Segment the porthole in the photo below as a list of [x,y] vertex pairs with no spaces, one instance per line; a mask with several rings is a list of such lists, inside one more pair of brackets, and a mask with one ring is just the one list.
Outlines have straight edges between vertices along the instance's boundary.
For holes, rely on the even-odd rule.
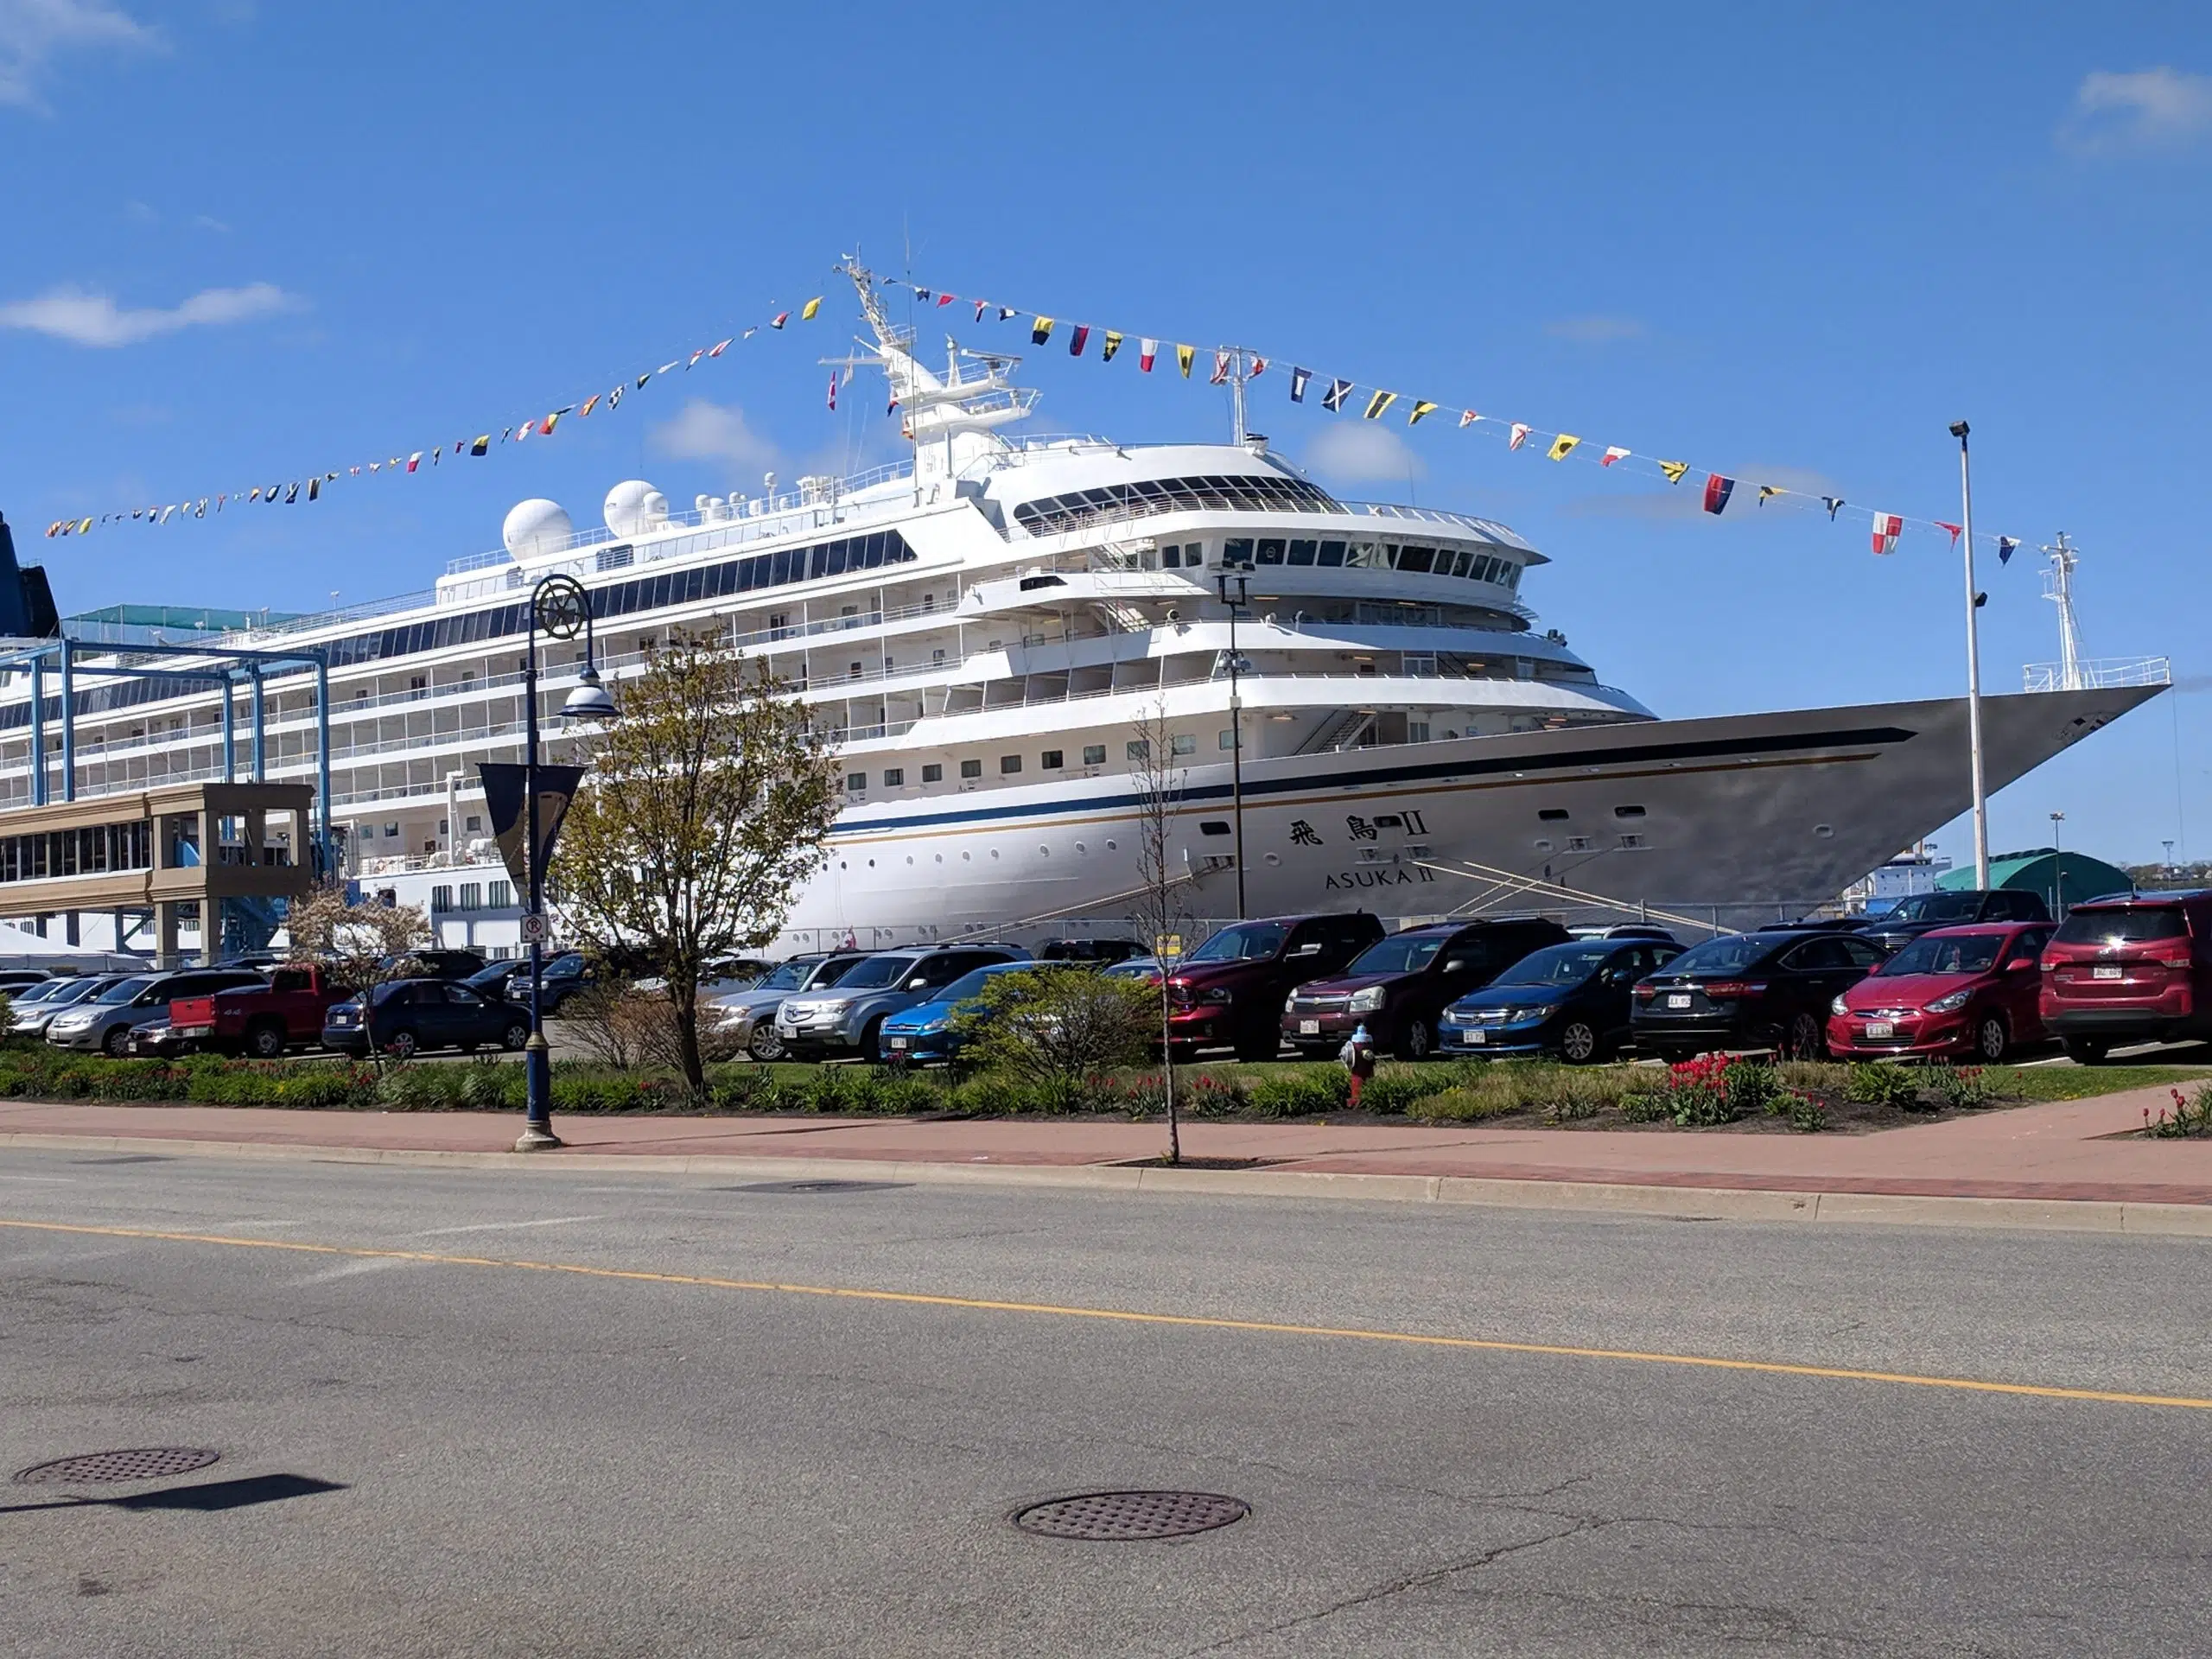
[[1554,850],[1554,842],[1547,838],[1538,838],[1534,842],[1535,850],[1543,853],[1548,853]]
[[1816,837],[1824,839],[1832,838],[1835,832],[1831,825],[1822,823],[1815,825],[1814,832]]
[[963,861],[972,861],[972,853],[963,850],[961,855]]
[[875,868],[876,864],[876,860],[871,857],[868,861],[868,868]]
[[1087,843],[1078,840],[1074,845],[1074,849],[1079,855],[1087,853]]
[[942,864],[944,861],[943,855],[940,853],[934,855],[934,861],[938,864]]
[[906,863],[909,866],[912,866],[915,861],[913,855],[906,855]]
[[1050,857],[1050,846],[1040,844],[1038,849],[1040,857]]
[[841,870],[849,869],[849,866],[845,861],[841,860],[839,866]]
[[1271,867],[1280,866],[1281,860],[1279,855],[1271,852],[1265,855],[1265,863]]
[[992,849],[990,855],[995,860],[998,859],[1001,855],[999,849]]
[[1113,839],[1109,839],[1105,843],[1105,849],[1109,852],[1116,850],[1117,843]]

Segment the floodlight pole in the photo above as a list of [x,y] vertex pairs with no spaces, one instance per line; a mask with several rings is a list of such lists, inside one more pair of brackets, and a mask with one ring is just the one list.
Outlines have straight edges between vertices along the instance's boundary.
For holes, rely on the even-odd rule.
[[1967,619],[1969,735],[1973,821],[1977,890],[1986,891],[1990,884],[1990,862],[1980,674],[1978,627],[1978,598],[1975,580],[1967,422],[1959,420],[1948,428],[1960,444],[1961,488],[1961,536]]
[[[1241,664],[1236,629],[1239,614],[1248,601],[1248,577],[1241,571],[1224,569],[1217,572],[1217,589],[1229,614],[1232,776],[1232,816],[1235,854],[1237,919],[1243,920],[1248,916],[1245,852],[1241,779],[1242,725],[1240,683]],[[1236,598],[1230,599],[1229,587],[1232,575],[1236,586]]]
[[[552,1149],[563,1144],[553,1132],[550,1122],[550,1050],[543,1029],[542,991],[543,948],[539,937],[529,940],[530,1032],[524,1048],[526,1122],[516,1150]],[[523,666],[526,709],[524,777],[527,897],[525,917],[534,927],[541,925],[543,887],[540,867],[537,776],[539,740],[537,592],[532,592],[527,652]]]

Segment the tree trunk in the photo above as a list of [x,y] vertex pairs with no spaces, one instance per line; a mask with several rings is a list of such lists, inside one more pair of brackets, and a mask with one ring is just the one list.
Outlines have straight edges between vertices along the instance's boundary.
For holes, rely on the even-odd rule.
[[678,1059],[688,1090],[695,1100],[703,1101],[708,1093],[698,1038],[696,991],[681,995],[673,982],[666,988],[671,1002],[677,1046]]

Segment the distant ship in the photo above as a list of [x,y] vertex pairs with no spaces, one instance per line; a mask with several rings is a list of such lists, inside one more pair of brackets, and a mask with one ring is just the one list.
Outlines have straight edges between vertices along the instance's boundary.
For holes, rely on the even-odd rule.
[[[519,912],[483,824],[475,762],[520,758],[523,594],[548,572],[573,573],[592,591],[601,664],[618,695],[645,640],[709,627],[772,664],[836,731],[847,799],[823,872],[793,899],[784,944],[893,944],[1126,922],[1138,874],[1141,724],[1164,732],[1175,799],[1171,859],[1188,915],[1226,919],[1243,914],[1364,907],[1390,918],[1512,910],[1740,926],[1830,896],[1968,806],[1966,702],[1951,699],[1663,721],[1537,625],[1525,591],[1545,556],[1503,524],[1453,511],[1338,499],[1250,435],[1238,443],[1125,446],[1092,436],[1014,436],[1037,397],[1012,382],[1019,359],[947,346],[943,370],[926,368],[864,269],[848,264],[870,339],[861,346],[902,410],[912,458],[849,479],[805,477],[787,494],[700,496],[687,514],[638,480],[608,492],[601,527],[579,531],[553,502],[524,502],[508,515],[500,552],[456,561],[429,594],[224,634],[232,645],[315,643],[331,647],[332,806],[350,873],[433,912],[442,942],[512,952]],[[213,692],[162,680],[79,693],[79,796],[211,775]],[[1984,699],[1987,786],[1996,791],[2162,690],[2163,664],[2139,681]],[[284,689],[268,715],[271,778],[315,778],[309,701]],[[0,716],[18,735],[0,752],[0,789],[28,799],[24,692]],[[1242,575],[1249,601],[1232,628],[1217,578]],[[557,708],[578,652],[561,647],[546,691]]]

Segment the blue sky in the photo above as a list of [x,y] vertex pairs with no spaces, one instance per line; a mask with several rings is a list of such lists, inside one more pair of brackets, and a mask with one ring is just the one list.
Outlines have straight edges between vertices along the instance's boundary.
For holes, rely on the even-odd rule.
[[[448,558],[490,548],[513,500],[549,494],[587,523],[618,478],[645,475],[677,500],[894,453],[876,384],[823,408],[823,368],[855,322],[826,269],[855,244],[878,269],[1065,317],[1211,345],[1227,340],[1447,406],[1418,429],[1344,427],[1262,378],[1253,423],[1343,493],[1475,510],[1508,521],[1554,556],[1526,595],[1612,682],[1676,715],[1951,694],[1963,685],[1958,563],[1933,534],[1875,560],[1863,524],[1736,503],[1716,521],[1681,491],[1468,435],[1448,418],[1460,406],[1927,518],[1956,518],[1955,418],[1974,423],[1977,529],[2082,546],[2082,618],[2092,656],[2171,655],[2182,688],[1996,798],[1994,845],[2037,844],[2064,810],[2067,842],[2120,860],[2212,851],[2202,478],[2212,353],[2202,289],[2212,231],[2212,23],[2201,6],[1863,5],[1849,8],[1173,7],[381,5],[373,10],[137,0],[1,0],[0,506],[70,611],[122,601],[307,608],[426,587]],[[828,325],[761,339],[550,438],[410,478],[344,480],[324,502],[45,542],[49,520],[307,475],[515,424],[823,291]],[[1227,433],[1221,392],[1061,352],[1029,360],[1046,429],[1146,441]],[[2007,690],[2056,646],[2031,557],[1983,571],[1985,685]]]

